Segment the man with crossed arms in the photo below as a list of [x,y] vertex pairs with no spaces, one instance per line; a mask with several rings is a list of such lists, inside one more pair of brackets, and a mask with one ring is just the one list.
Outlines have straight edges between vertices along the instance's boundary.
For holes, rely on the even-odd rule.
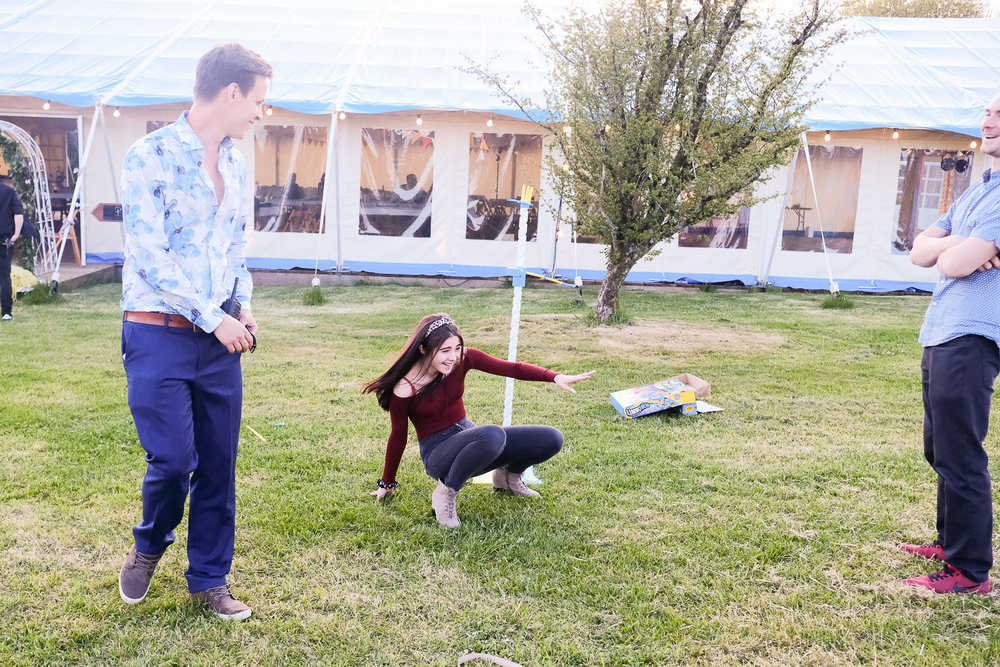
[[982,181],[970,186],[939,221],[916,237],[910,256],[914,264],[925,267],[936,266],[942,275],[935,288],[919,337],[924,349],[921,366],[924,410],[924,446],[926,459],[938,475],[936,537],[932,543],[923,545],[900,544],[900,550],[944,563],[937,573],[904,580],[904,584],[943,593],[990,593],[989,571],[993,563],[992,550],[993,510],[988,460],[984,445],[989,419],[994,383],[1000,369],[1000,260],[997,255],[1000,244],[1000,161],[1000,94],[986,106],[982,128],[981,150],[989,159],[992,168],[983,173]]

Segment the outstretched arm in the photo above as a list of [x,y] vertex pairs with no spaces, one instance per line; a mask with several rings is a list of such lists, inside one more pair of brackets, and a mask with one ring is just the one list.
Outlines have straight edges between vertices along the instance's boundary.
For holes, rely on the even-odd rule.
[[465,348],[466,358],[472,368],[496,375],[531,381],[554,382],[563,389],[575,393],[575,390],[568,385],[590,378],[594,371],[572,376],[561,374],[555,371],[532,365],[518,362],[508,362],[494,357],[474,348]]
[[595,371],[590,371],[585,373],[574,375],[557,374],[553,381],[560,387],[570,392],[575,393],[575,389],[570,386],[574,383],[588,379],[593,375]]

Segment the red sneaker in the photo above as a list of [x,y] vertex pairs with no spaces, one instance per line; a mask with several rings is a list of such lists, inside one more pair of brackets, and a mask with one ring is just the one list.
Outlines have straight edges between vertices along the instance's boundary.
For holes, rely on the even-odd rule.
[[968,593],[986,595],[990,594],[990,585],[989,580],[978,582],[972,580],[959,570],[946,563],[941,571],[928,575],[902,580],[903,585],[926,588],[940,594],[947,593]]
[[927,559],[945,561],[945,556],[943,547],[938,542],[932,542],[934,543],[921,545],[909,544],[898,544],[897,548],[910,554],[922,557]]

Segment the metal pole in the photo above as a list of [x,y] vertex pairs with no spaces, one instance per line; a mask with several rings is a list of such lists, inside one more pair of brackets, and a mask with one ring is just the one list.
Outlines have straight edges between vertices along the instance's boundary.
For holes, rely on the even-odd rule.
[[81,160],[68,215],[63,221],[59,234],[59,249],[54,270],[50,282],[50,293],[55,293],[58,289],[59,271],[61,264],[69,228],[71,228],[82,192],[82,188],[85,178],[86,171],[99,117],[103,112],[102,102],[98,102],[95,106],[89,133]]

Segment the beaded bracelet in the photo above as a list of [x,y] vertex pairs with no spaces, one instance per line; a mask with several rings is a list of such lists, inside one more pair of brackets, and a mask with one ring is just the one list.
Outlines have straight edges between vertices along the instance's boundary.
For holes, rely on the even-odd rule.
[[394,482],[390,484],[386,484],[380,477],[377,482],[377,488],[389,490],[394,490],[398,487],[399,483],[398,481]]

